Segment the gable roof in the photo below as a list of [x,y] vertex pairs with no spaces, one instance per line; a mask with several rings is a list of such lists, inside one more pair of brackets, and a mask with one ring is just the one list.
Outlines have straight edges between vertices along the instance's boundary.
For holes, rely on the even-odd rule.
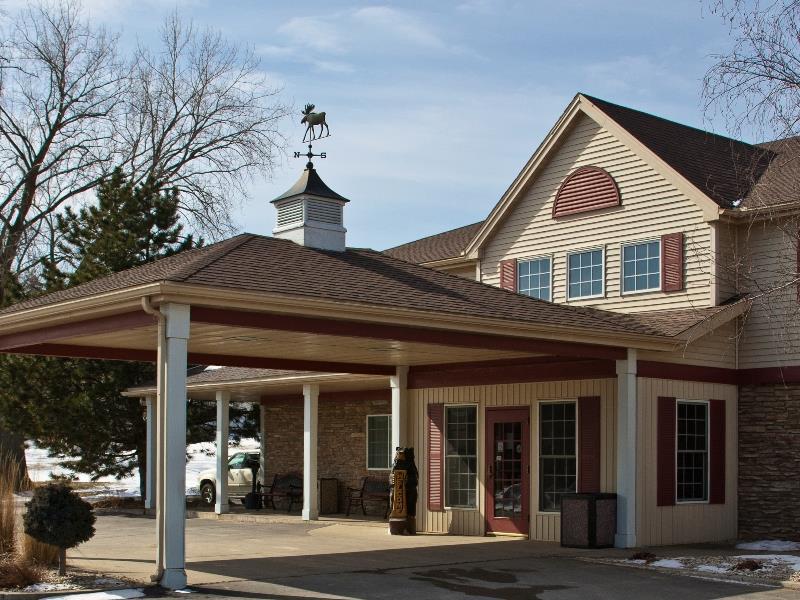
[[[707,220],[716,220],[723,209],[735,214],[737,207],[746,205],[776,157],[780,156],[775,143],[755,145],[705,131],[587,95],[578,93],[492,210],[467,246],[465,254],[475,256],[478,249],[503,220],[507,211],[559,146],[561,137],[568,131],[579,115],[584,114],[607,129],[700,206]],[[796,159],[779,170],[775,169],[775,192],[769,201],[773,203],[797,202],[793,177],[799,169]],[[800,161],[800,147],[784,142],[782,151]]]
[[385,254],[411,263],[423,264],[462,256],[466,247],[483,224],[483,220],[476,223],[436,234],[384,250]]
[[754,183],[762,174],[773,155],[767,147],[761,147],[699,129],[583,94],[586,98],[663,160],[672,168],[724,209],[733,207],[748,194]]
[[430,314],[448,314],[462,317],[509,321],[533,326],[560,327],[573,331],[578,329],[603,335],[630,335],[661,336],[662,332],[648,323],[604,310],[550,303],[397,259],[374,250],[350,248],[343,252],[321,250],[302,246],[287,240],[246,233],[215,244],[181,253],[64,290],[34,298],[9,307],[0,312],[0,317],[57,303],[130,290],[144,285],[172,282],[293,298],[309,298],[342,302],[352,305],[393,309],[398,306]]
[[796,136],[759,144],[758,146],[771,154],[772,158],[757,182],[750,190],[738,208],[748,210],[773,207],[780,205],[800,203],[800,136]]

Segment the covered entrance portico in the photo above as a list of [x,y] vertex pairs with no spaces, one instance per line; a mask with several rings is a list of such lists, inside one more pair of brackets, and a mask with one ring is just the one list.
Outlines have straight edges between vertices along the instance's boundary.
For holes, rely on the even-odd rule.
[[[540,302],[396,260],[372,251],[323,252],[286,241],[248,234],[11,307],[0,313],[0,351],[39,355],[149,361],[158,363],[157,400],[155,404],[155,503],[158,527],[157,578],[163,586],[176,589],[186,585],[184,533],[185,519],[186,372],[189,363],[378,376],[390,380],[393,447],[410,444],[409,378],[416,377],[418,387],[437,370],[455,366],[469,370],[469,364],[508,363],[520,367],[522,361],[533,361],[531,368],[571,369],[577,377],[615,363],[619,386],[617,432],[617,489],[621,496],[617,537],[625,545],[635,545],[635,441],[636,387],[630,383],[636,372],[635,347],[662,350],[673,349],[674,340],[582,310]],[[316,519],[316,444],[320,383],[303,383],[304,519]],[[229,398],[223,390],[218,398],[222,419]]]

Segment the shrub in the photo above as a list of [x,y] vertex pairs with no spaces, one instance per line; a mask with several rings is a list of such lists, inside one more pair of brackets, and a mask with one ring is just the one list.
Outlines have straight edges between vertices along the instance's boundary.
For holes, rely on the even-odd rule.
[[43,569],[36,565],[29,564],[20,557],[13,555],[7,555],[0,558],[0,588],[24,588],[30,585],[41,582],[43,578]]
[[17,519],[14,492],[19,487],[20,479],[20,473],[18,467],[8,454],[0,453],[0,555],[14,552],[16,545],[16,531]]
[[25,533],[39,541],[59,548],[59,574],[63,575],[66,571],[66,549],[74,547],[90,539],[94,534],[95,515],[90,504],[82,499],[64,483],[53,483],[36,489],[31,500],[26,504],[27,510],[23,520]]
[[29,535],[23,534],[20,539],[19,548],[19,553],[23,561],[31,564],[44,566],[44,567],[56,565],[59,559],[59,548],[39,541]]

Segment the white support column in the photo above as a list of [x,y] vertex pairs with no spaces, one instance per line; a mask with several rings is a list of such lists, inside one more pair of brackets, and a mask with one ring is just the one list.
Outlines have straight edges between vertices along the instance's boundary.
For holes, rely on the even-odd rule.
[[165,317],[165,328],[164,347],[161,356],[163,362],[165,384],[164,388],[165,396],[163,404],[164,426],[163,430],[164,464],[164,492],[163,497],[164,531],[162,537],[164,569],[160,582],[162,586],[171,589],[183,589],[186,585],[185,558],[185,510],[186,496],[185,491],[186,457],[186,413],[187,395],[186,386],[187,350],[190,327],[190,306],[170,303],[159,308]]
[[408,445],[408,438],[407,417],[408,409],[407,405],[408,399],[407,382],[408,366],[397,366],[395,375],[390,377],[391,397],[392,453],[399,447],[404,447]]
[[616,364],[618,395],[617,450],[616,454],[617,466],[617,531],[615,539],[615,546],[621,548],[633,548],[637,545],[636,520],[637,426],[637,354],[635,349],[627,349],[627,360],[618,360]]
[[145,492],[144,505],[145,509],[152,509],[155,505],[155,485],[156,475],[154,472],[156,461],[156,419],[155,400],[151,395],[144,399],[146,410],[146,459],[145,463],[146,475]]
[[165,319],[162,315],[158,322],[157,338],[157,386],[155,432],[156,444],[154,480],[156,485],[155,498],[157,541],[156,573],[151,577],[152,581],[159,582],[164,572],[164,489],[165,483],[164,476],[165,436],[164,432],[165,424],[166,373],[165,369],[166,363],[166,334]]
[[266,437],[266,409],[263,402],[259,405],[260,437],[260,452],[259,479],[263,485],[267,485],[266,474],[267,459],[266,454],[267,450]]
[[303,384],[304,406],[304,428],[303,499],[302,520],[316,520],[319,516],[319,507],[317,469],[318,430],[318,406],[319,386],[315,384]]
[[216,416],[217,427],[216,432],[216,494],[215,513],[220,514],[229,513],[228,490],[228,447],[230,418],[229,414],[230,392],[224,391],[216,391],[216,398],[217,409]]

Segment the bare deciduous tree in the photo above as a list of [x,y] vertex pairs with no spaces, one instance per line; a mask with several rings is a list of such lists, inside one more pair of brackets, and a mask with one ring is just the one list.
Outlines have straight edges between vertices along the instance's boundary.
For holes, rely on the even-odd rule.
[[123,166],[136,182],[152,181],[159,185],[177,187],[180,191],[182,213],[195,228],[213,235],[227,232],[231,221],[229,212],[237,198],[245,197],[245,184],[253,175],[270,173],[285,142],[277,126],[288,113],[288,108],[277,100],[277,91],[269,87],[256,59],[252,53],[224,40],[219,33],[208,30],[201,31],[172,13],[161,29],[161,47],[155,52],[140,44],[131,71],[130,93],[126,102],[122,142],[127,154]]
[[715,62],[704,77],[703,96],[708,113],[719,113],[726,118],[728,129],[735,135],[741,133],[743,126],[747,125],[765,138],[786,137],[800,133],[800,0],[747,1],[743,0],[713,0],[710,8],[729,22],[734,43],[729,53],[712,56]]
[[752,298],[752,309],[746,318],[745,339],[749,335],[754,343],[769,344],[772,351],[783,354],[800,352],[800,288],[799,257],[800,168],[800,130],[800,0],[711,0],[711,11],[727,19],[734,43],[728,53],[713,56],[714,62],[704,78],[703,95],[707,118],[723,117],[730,135],[741,138],[745,133],[774,141],[755,145],[747,161],[735,166],[742,179],[743,196],[729,220],[721,226],[720,271],[718,285],[728,292],[748,293]]
[[64,204],[96,186],[99,180],[108,173],[115,159],[113,148],[113,133],[116,114],[121,105],[120,89],[123,80],[116,53],[116,38],[99,28],[93,28],[81,17],[79,6],[71,2],[31,6],[22,10],[16,17],[6,48],[7,67],[4,74],[0,107],[0,304],[4,299],[9,278],[24,260],[25,252],[48,217]]

